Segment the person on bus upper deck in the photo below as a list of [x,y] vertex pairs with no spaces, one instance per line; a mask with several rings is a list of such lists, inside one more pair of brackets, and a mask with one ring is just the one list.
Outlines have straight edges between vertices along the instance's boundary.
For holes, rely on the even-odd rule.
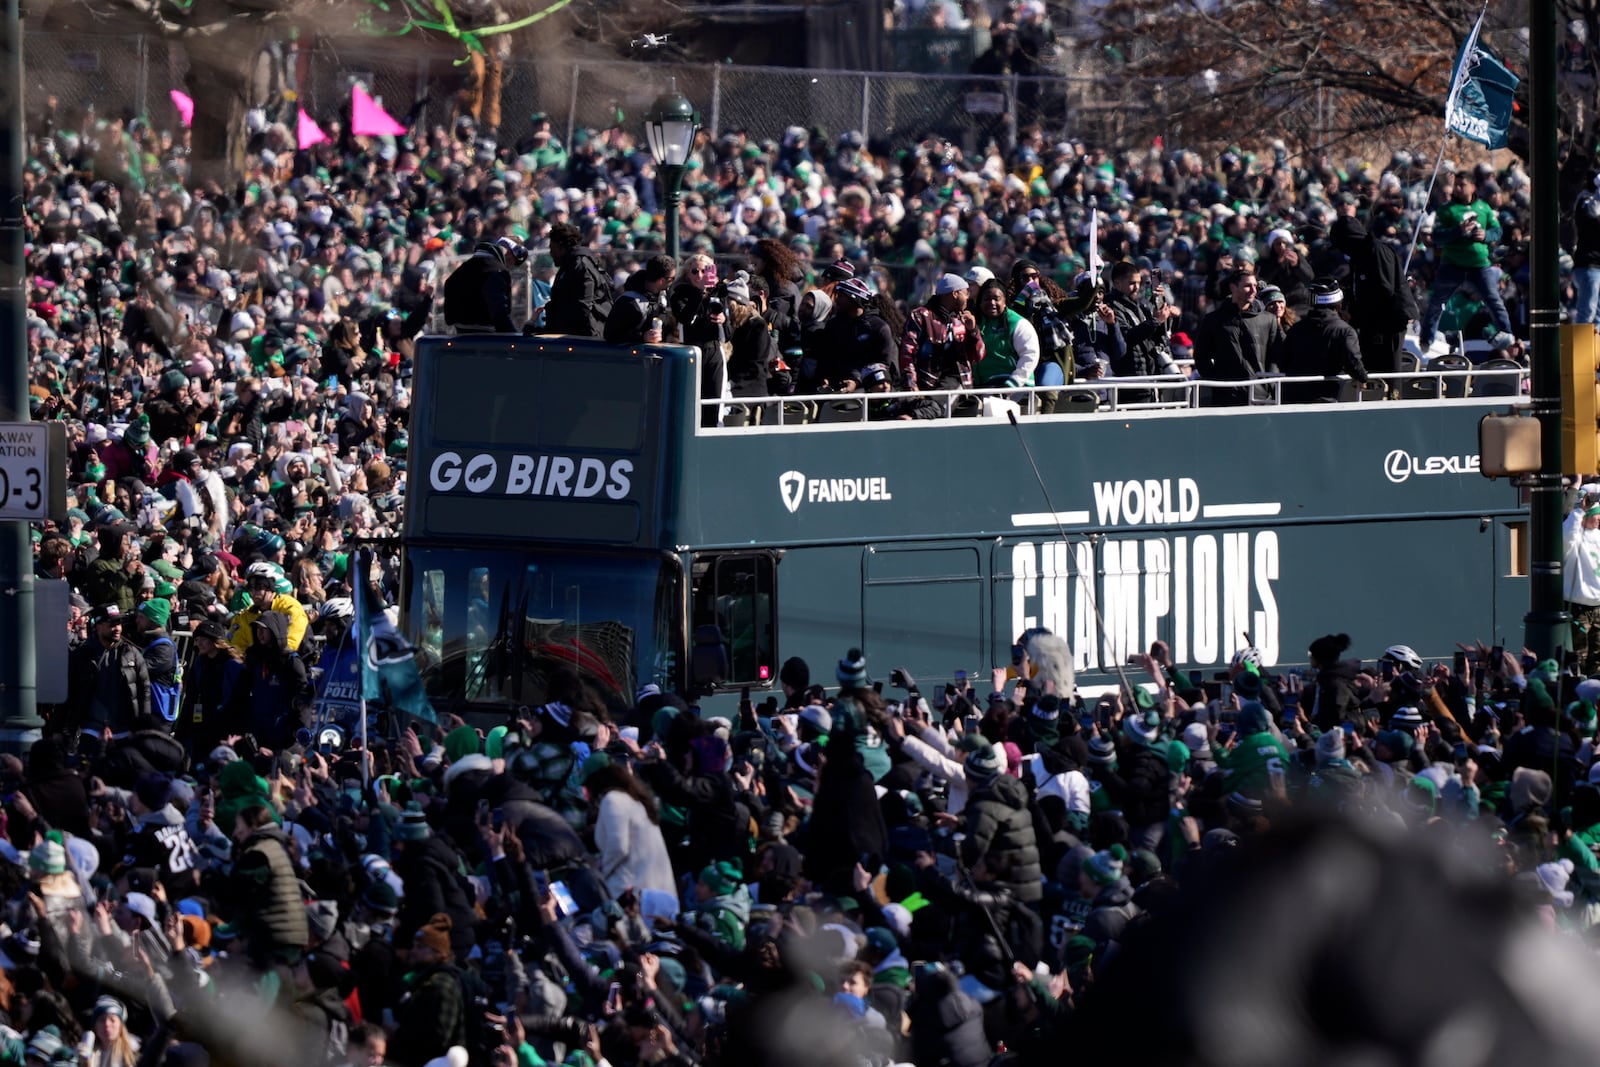
[[1336,399],[1341,386],[1335,375],[1347,374],[1364,385],[1369,378],[1362,361],[1359,340],[1355,330],[1339,315],[1343,294],[1338,282],[1331,278],[1316,278],[1309,288],[1315,304],[1311,311],[1291,328],[1283,350],[1282,369],[1289,377],[1323,375],[1327,380],[1321,383],[1287,384],[1283,386],[1282,403],[1308,403],[1323,399]]
[[[677,283],[670,290],[668,303],[677,326],[676,342],[700,348],[703,355],[701,370],[701,399],[717,399],[726,396],[726,360],[725,343],[729,340],[725,296],[717,282],[717,266],[710,256],[695,253],[683,261]],[[702,411],[702,424],[715,426],[717,412],[713,406]]]
[[1086,270],[1077,275],[1072,293],[1057,306],[1071,333],[1076,380],[1104,377],[1112,367],[1122,363],[1126,353],[1126,342],[1114,310],[1106,304],[1092,274]]
[[846,393],[859,389],[861,369],[873,364],[895,365],[896,360],[895,345],[897,316],[887,302],[873,295],[859,278],[852,278],[840,283],[834,290],[834,311],[819,349],[821,354],[819,370],[822,387]]
[[668,315],[665,293],[672,283],[677,267],[670,255],[658,255],[652,257],[627,279],[606,320],[604,331],[604,340],[613,344],[661,343],[664,338],[664,325]]
[[[1230,273],[1225,284],[1229,300],[1207,314],[1202,321],[1195,340],[1195,366],[1202,381],[1248,381],[1265,370],[1265,359],[1277,340],[1278,320],[1266,311],[1256,298],[1258,285],[1253,265],[1241,262]],[[1201,402],[1206,407],[1244,406],[1250,403],[1250,388],[1209,388],[1203,391]]]
[[446,322],[461,332],[488,333],[511,333],[516,331],[511,319],[511,282],[509,267],[526,259],[526,249],[508,237],[492,243],[482,243],[446,280],[444,288],[444,309]]
[[[973,367],[984,358],[984,346],[974,315],[967,310],[968,284],[959,275],[945,274],[938,279],[927,304],[912,311],[900,341],[899,362],[905,389],[915,391],[953,391],[969,386]],[[946,410],[943,402],[931,399],[915,405],[916,418],[940,418]]]
[[768,293],[765,281],[740,270],[725,286],[729,333],[727,374],[730,394],[737,397],[765,397],[769,395],[769,381],[780,359],[774,335],[764,318]]
[[[1125,377],[1149,376],[1164,373],[1173,365],[1168,345],[1168,322],[1181,316],[1181,308],[1171,303],[1154,309],[1141,298],[1148,275],[1138,264],[1124,259],[1113,266],[1106,301],[1114,313],[1126,344],[1125,356],[1112,364],[1113,374]],[[1138,398],[1146,401],[1155,399],[1154,392],[1146,392]],[[1124,392],[1121,397],[1132,402],[1136,395]]]
[[584,245],[579,230],[569,223],[552,227],[549,237],[551,253],[557,264],[557,273],[551,287],[550,298],[544,309],[545,332],[600,339],[613,305],[612,283],[595,262],[592,252]]

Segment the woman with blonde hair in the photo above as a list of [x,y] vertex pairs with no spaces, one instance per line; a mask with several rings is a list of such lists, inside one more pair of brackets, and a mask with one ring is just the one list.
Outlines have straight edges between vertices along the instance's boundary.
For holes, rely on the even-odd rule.
[[[731,333],[728,323],[726,291],[718,284],[717,266],[710,256],[696,252],[685,258],[679,277],[669,296],[669,306],[677,328],[677,342],[699,348],[703,355],[701,367],[701,398],[706,400],[727,399],[728,391],[726,366]],[[721,408],[714,406],[702,408],[701,426],[714,426],[720,424]]]
[[126,1027],[126,1007],[113,996],[102,996],[95,1002],[91,1029],[86,1032],[78,1050],[81,1061],[88,1067],[137,1067],[140,1043],[128,1033]]

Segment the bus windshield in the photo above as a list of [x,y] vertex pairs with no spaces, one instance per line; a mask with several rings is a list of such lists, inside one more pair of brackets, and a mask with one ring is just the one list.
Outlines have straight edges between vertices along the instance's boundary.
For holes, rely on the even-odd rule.
[[576,698],[582,689],[596,693],[613,712],[627,709],[641,686],[652,683],[670,691],[680,653],[681,611],[676,568],[657,556],[600,555],[549,551],[492,551],[418,547],[409,551],[406,619],[430,699],[442,710],[499,711]]

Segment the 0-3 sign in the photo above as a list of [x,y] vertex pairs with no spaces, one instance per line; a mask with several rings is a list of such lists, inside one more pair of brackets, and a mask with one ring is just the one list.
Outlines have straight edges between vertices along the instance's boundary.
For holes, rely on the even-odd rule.
[[50,445],[47,425],[38,423],[0,423],[0,520],[44,520],[50,513]]

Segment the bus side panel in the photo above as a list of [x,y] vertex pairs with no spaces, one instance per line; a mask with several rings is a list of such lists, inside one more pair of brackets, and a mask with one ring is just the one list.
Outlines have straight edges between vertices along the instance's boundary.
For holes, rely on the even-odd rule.
[[[1114,677],[1115,665],[1158,639],[1166,641],[1177,664],[1199,670],[1225,668],[1247,633],[1267,664],[1304,665],[1309,642],[1325,632],[1350,634],[1350,657],[1372,660],[1390,643],[1410,643],[1424,658],[1449,662],[1457,641],[1487,636],[1496,624],[1496,600],[1526,596],[1525,580],[1497,582],[1495,530],[1481,531],[1477,517],[1195,531],[1169,530],[1158,536],[1106,536],[1093,546],[1085,539],[1062,543],[1058,535],[1004,540],[996,549],[992,583],[992,647],[1003,652],[1023,629],[1040,625],[1067,637],[1086,678]],[[1395,558],[1408,561],[1403,573],[1393,568]]]
[[986,552],[973,542],[947,544],[873,545],[864,550],[863,571],[861,646],[872,660],[874,677],[886,679],[890,666],[902,666],[927,684],[949,680],[952,672],[959,669],[977,677],[988,655],[983,645],[986,612],[983,563]]
[[[834,665],[859,638],[861,630],[861,550],[860,546],[800,547],[786,550],[778,567],[779,624],[778,629],[779,664],[797,655],[809,665],[813,682],[832,688],[836,686]],[[874,676],[886,677],[888,669],[875,662],[868,665]]]

